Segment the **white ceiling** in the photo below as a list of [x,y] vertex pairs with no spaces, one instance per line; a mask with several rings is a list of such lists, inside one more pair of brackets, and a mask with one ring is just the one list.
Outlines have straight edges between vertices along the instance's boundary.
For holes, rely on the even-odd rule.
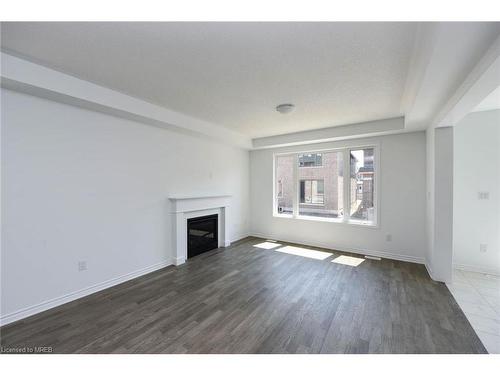
[[486,97],[473,111],[474,112],[493,110],[500,109],[500,87],[498,87]]
[[[430,119],[442,102],[475,64],[498,34],[498,24],[476,23],[432,24],[401,23],[2,23],[2,50],[75,76],[197,118],[232,129],[253,138],[401,116],[420,126]],[[279,103],[294,103],[297,109],[289,115],[280,115],[273,109]]]

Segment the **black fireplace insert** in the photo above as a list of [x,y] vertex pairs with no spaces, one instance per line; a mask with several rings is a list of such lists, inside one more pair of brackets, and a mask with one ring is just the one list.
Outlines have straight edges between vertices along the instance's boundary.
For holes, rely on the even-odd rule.
[[187,248],[188,258],[190,258],[210,250],[218,248],[218,214],[187,219],[187,240],[188,244]]

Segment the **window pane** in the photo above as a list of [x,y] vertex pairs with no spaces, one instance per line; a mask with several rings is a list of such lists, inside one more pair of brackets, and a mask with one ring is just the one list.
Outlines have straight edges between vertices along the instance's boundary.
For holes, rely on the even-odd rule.
[[276,205],[277,203],[276,212],[282,214],[293,214],[293,170],[294,156],[292,155],[276,156],[276,175],[275,179],[277,184],[276,189]]
[[[298,177],[300,184],[299,215],[320,217],[337,218],[343,216],[343,197],[342,152],[325,152],[320,154],[299,154],[299,160]],[[314,160],[314,165],[311,165],[311,160]],[[313,166],[317,168],[306,168]]]
[[374,148],[365,148],[367,149],[352,150],[350,154],[350,160],[351,180],[356,182],[351,184],[351,218],[357,220],[374,223],[375,219],[374,196]]
[[318,194],[323,194],[324,192],[324,180],[318,180],[317,190]]
[[311,187],[311,181],[305,181],[305,203],[311,203],[311,194],[312,196]]
[[322,165],[322,154],[318,153],[313,153],[311,154],[299,154],[299,167],[317,167]]
[[305,197],[305,186],[306,182],[305,180],[301,180],[300,183],[300,202],[303,203],[304,203],[306,198]]
[[324,180],[300,180],[300,203],[307,203],[322,204],[324,201]]
[[278,180],[277,195],[278,197],[282,197],[283,195],[283,187],[282,180]]

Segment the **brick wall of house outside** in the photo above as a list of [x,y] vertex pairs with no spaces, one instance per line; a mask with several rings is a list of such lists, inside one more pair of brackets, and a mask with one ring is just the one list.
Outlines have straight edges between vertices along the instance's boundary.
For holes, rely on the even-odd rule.
[[[341,152],[327,152],[321,154],[321,162],[314,166],[297,166],[299,183],[298,187],[299,201],[299,214],[304,215],[330,217],[338,217],[343,215],[343,165]],[[358,168],[358,161],[354,155],[350,154],[350,179],[351,217],[364,220],[373,220],[374,211],[373,192],[374,186],[373,149],[363,149],[363,166]],[[279,213],[293,214],[293,199],[294,189],[293,170],[295,159],[295,155],[285,155],[276,157],[276,194]],[[322,203],[302,202],[300,196],[300,181],[323,181],[324,191]],[[311,196],[311,185],[306,185],[305,194]],[[311,156],[316,154],[303,154]]]
[[293,171],[294,155],[288,155],[284,156],[278,156],[276,159],[276,192],[278,208],[278,212],[290,214],[293,212]]
[[[321,166],[305,167],[298,167],[298,176],[299,180],[324,180],[323,204],[299,203],[299,214],[304,215],[315,215],[333,217],[337,217],[343,213],[343,197],[342,154],[335,152],[322,153],[322,159]],[[292,213],[293,209],[293,171],[294,155],[287,155],[285,156],[278,156],[276,160],[276,191],[277,195],[278,211],[282,213]],[[355,201],[357,183],[354,175],[351,179],[351,196]]]

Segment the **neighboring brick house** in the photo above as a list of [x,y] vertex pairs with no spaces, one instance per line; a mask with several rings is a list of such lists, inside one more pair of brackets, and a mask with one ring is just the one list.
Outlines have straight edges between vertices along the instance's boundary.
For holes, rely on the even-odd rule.
[[276,159],[276,196],[278,207],[278,212],[290,214],[293,212],[293,171],[294,155],[287,155],[285,156],[278,156]]
[[374,168],[373,164],[374,156],[374,149],[364,149],[364,160],[363,167],[360,167],[357,173],[357,198],[358,206],[355,213],[354,211],[351,216],[355,218],[367,220],[373,220],[374,210],[373,211],[374,204],[373,200],[374,196]]
[[[298,158],[299,200],[299,214],[317,216],[338,217],[343,215],[343,171],[342,152],[326,152],[322,153],[300,154]],[[278,205],[278,212],[283,213],[293,213],[293,171],[294,155],[287,155],[277,157],[276,174],[276,190]],[[351,170],[351,197],[356,201],[356,190],[357,186],[355,170]]]

